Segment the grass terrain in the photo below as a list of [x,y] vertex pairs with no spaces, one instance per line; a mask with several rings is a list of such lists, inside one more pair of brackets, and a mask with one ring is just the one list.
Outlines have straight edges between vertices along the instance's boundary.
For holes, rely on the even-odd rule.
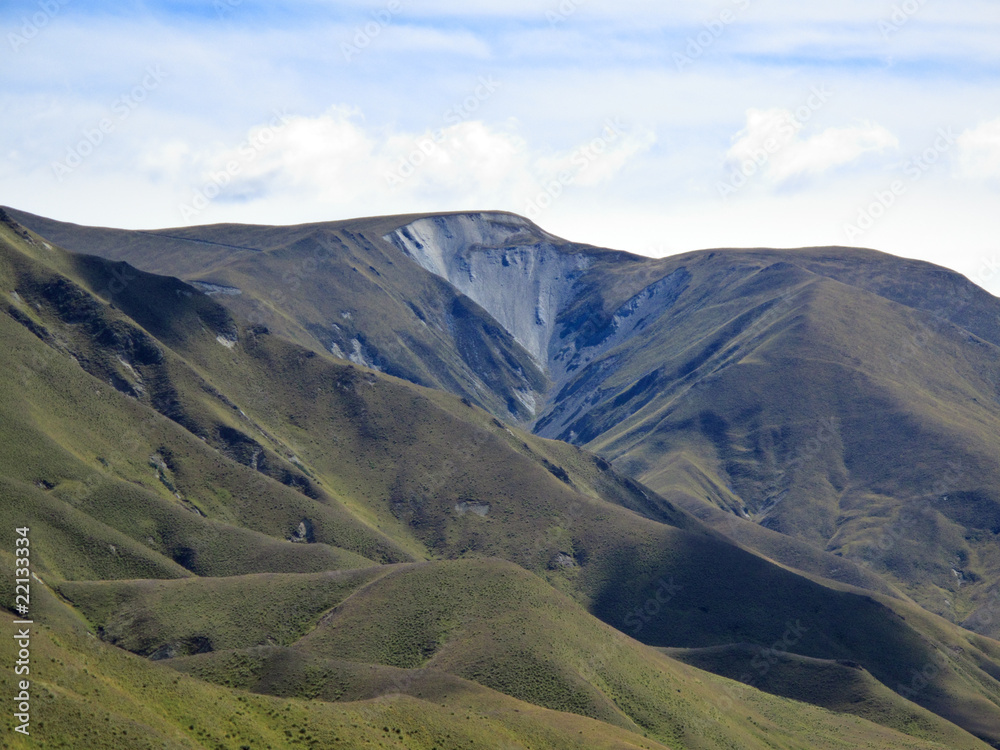
[[[577,604],[515,565],[497,560],[466,560],[401,566],[323,576],[260,576],[156,582],[62,583],[58,590],[94,623],[105,639],[141,654],[194,653],[215,647],[219,652],[181,661],[182,668],[224,684],[280,694],[328,698],[359,690],[366,674],[384,687],[389,677],[367,673],[357,664],[375,664],[415,671],[421,682],[443,671],[538,705],[583,714],[687,746],[697,746],[691,727],[704,734],[706,706],[719,701],[720,682],[703,694],[676,664],[590,617]],[[849,666],[777,652],[806,646],[813,635],[807,628],[799,638],[779,639],[770,648],[736,649],[733,654],[750,653],[742,662],[723,647],[689,652],[722,655],[695,664],[740,680],[750,673],[754,687],[853,714],[919,737],[957,747],[970,739],[954,725],[906,700],[875,680],[854,661]],[[885,681],[886,664],[899,663],[898,679],[907,698],[930,703],[940,715],[988,733],[989,704],[981,695],[991,690],[989,679],[972,664],[985,665],[992,654],[979,643],[957,640],[954,628],[938,618],[923,630],[965,657],[949,660],[911,640],[906,651],[897,646],[879,662],[866,658]],[[929,684],[911,684],[907,666],[922,670],[928,662],[934,667]],[[818,668],[789,676],[786,664],[831,667],[817,685]],[[856,610],[844,618],[866,632]],[[712,733],[712,743],[724,743],[727,735]],[[262,650],[265,643],[295,651]],[[353,663],[347,674],[333,661]],[[313,665],[307,655],[324,662]],[[344,598],[350,586],[360,587]]]
[[288,645],[314,627],[321,612],[333,607],[357,589],[387,572],[380,567],[354,571],[341,571],[302,575],[277,574],[172,580],[64,582],[56,586],[59,594],[88,617],[91,622],[100,623],[102,639],[145,657],[155,653],[183,654],[187,650],[206,651],[267,644]]
[[876,680],[855,662],[813,659],[786,652],[775,652],[747,645],[734,645],[699,649],[663,649],[664,653],[687,664],[748,684],[772,694],[793,698],[840,713],[852,714],[915,736],[934,739],[955,748],[968,740],[965,732],[955,732],[954,725],[943,722],[940,717],[901,697]]
[[[488,315],[436,278],[414,273],[415,266],[377,238],[372,242],[354,222],[308,225],[293,229],[224,225],[205,232],[183,229],[144,233],[63,225],[7,210],[54,243],[77,252],[112,257],[153,273],[216,284],[243,292],[218,297],[242,317],[314,351],[327,353],[335,344],[342,353],[412,382],[452,391],[514,421],[531,418],[517,394],[518,390],[540,399],[548,381],[529,355]],[[363,225],[381,226],[385,221],[374,220]]]
[[[476,747],[560,749],[564,748],[655,749],[666,747],[654,741],[587,718],[555,712],[515,700],[477,686],[465,685],[431,701],[400,694],[346,703],[269,697],[217,686],[115,648],[92,637],[71,610],[35,584],[35,617],[46,624],[33,630],[30,738],[13,732],[12,717],[5,714],[2,741],[9,748],[169,748],[228,750],[295,748],[366,747],[453,750]],[[4,669],[0,682],[5,694],[15,694],[11,672]],[[13,640],[5,638],[0,653],[7,664],[13,656]]]
[[[592,748],[619,732],[616,747],[658,747],[656,736],[668,733],[673,739],[664,746],[691,748],[729,747],[797,748],[806,734],[811,748],[841,748],[851,746],[980,748],[982,743],[939,720],[940,727],[922,726],[914,737],[852,716],[844,716],[765,694],[668,659],[597,622],[571,601],[510,564],[485,561],[461,561],[394,567],[389,576],[360,588],[293,648],[267,646],[209,653],[152,663],[137,659],[125,663],[151,670],[173,668],[215,684],[245,703],[248,690],[286,698],[309,698],[308,707],[334,702],[338,716],[368,715],[369,721],[356,729],[379,729],[371,714],[395,720],[387,726],[402,730],[394,739],[402,747],[431,747],[415,741],[407,720],[419,715],[424,729],[443,720],[446,727],[476,720],[474,741],[501,748],[501,738],[510,738],[511,747],[536,746],[522,735],[535,728],[531,718],[538,717],[557,738],[559,728],[571,728],[569,742]],[[463,580],[478,582],[452,593],[453,606],[444,608],[447,619],[458,616],[463,626],[422,669],[398,669],[371,662],[379,632],[388,633],[406,653],[406,641],[420,641],[426,633],[413,631],[416,622],[437,626],[439,618],[415,617],[407,600],[399,607],[381,605],[386,596],[409,594],[418,605],[428,594],[423,588]],[[521,673],[528,690],[537,690],[539,674],[551,677],[534,700],[555,698],[566,692],[560,683],[574,685],[578,694],[588,689],[610,714],[608,723],[542,710],[441,670],[457,670],[467,647],[480,672]],[[347,627],[359,608],[369,610],[357,644],[348,637],[345,649],[366,659],[366,663],[325,658],[315,652],[334,647],[326,633]],[[520,632],[510,634],[508,616],[488,617],[472,598],[503,594],[509,599],[530,597],[532,605],[522,608]],[[458,644],[468,638],[495,638],[483,663],[472,643]],[[257,720],[252,704],[238,707],[241,716]],[[396,707],[408,705],[407,697],[417,703],[409,715]],[[89,641],[94,650],[111,650],[105,643]],[[307,731],[314,739],[320,737],[315,721]],[[393,586],[393,592],[377,591],[382,581]],[[226,601],[216,591],[206,601]],[[412,581],[414,575],[429,576],[429,580]],[[483,717],[492,717],[491,724],[479,725]],[[650,726],[637,727],[631,716]],[[238,738],[242,743],[249,734],[245,729]],[[568,746],[549,739],[551,747]]]
[[[912,673],[943,657],[942,666],[913,700],[984,738],[1000,738],[999,654],[988,639],[975,639],[900,603],[809,579],[737,547],[680,507],[625,478],[598,457],[514,430],[469,403],[305,349],[264,328],[240,324],[214,301],[177,282],[63,253],[4,225],[0,274],[10,304],[0,319],[4,372],[11,373],[0,403],[6,429],[0,452],[6,510],[30,523],[38,535],[37,571],[90,618],[103,636],[140,653],[159,656],[286,644],[316,624],[294,647],[324,660],[372,661],[399,668],[421,667],[425,658],[439,659],[448,672],[553,708],[581,711],[622,726],[699,743],[685,717],[715,715],[702,703],[726,682],[715,682],[690,705],[644,659],[664,660],[648,650],[623,660],[628,668],[599,676],[582,675],[578,657],[588,661],[614,633],[583,609],[650,645],[698,648],[748,641],[767,648],[800,621],[806,630],[788,649],[813,658],[855,660],[890,689],[905,690]],[[827,714],[740,688],[747,700],[760,701],[785,746],[796,747],[797,734]],[[729,714],[710,743],[763,742],[766,735]],[[362,580],[377,562],[382,574],[334,609],[339,593],[311,596],[324,582]],[[497,602],[508,602],[506,615],[531,621],[532,637],[524,649],[511,653],[515,622],[490,617]],[[265,610],[276,588],[287,588],[288,622]],[[551,633],[568,623],[576,630],[568,650]],[[856,725],[889,743],[896,730]],[[388,634],[372,635],[371,619],[394,623]],[[476,625],[480,639],[450,629],[466,621]],[[855,719],[831,718],[830,739]],[[116,273],[133,276],[123,291],[111,285]],[[407,567],[398,564],[433,558],[460,560]],[[358,653],[326,652],[329,643]],[[476,577],[493,583],[479,591]]]
[[[791,567],[880,591],[887,585],[943,616],[993,636],[1000,635],[1000,618],[984,618],[1000,575],[996,538],[1000,530],[1000,462],[989,448],[1000,424],[1000,302],[952,271],[871,251],[841,248],[706,251],[654,260],[555,240],[539,230],[526,232],[521,242],[546,242],[587,258],[590,266],[561,310],[550,362],[537,367],[484,310],[462,303],[448,284],[424,271],[381,238],[417,216],[383,217],[296,227],[211,226],[144,233],[73,226],[13,211],[12,215],[67,248],[127,261],[151,271],[222,284],[242,292],[215,296],[236,314],[265,322],[274,333],[320,353],[335,350],[410,381],[451,391],[509,421],[531,422],[537,433],[586,445],[676,503],[708,519],[708,508],[722,508],[795,540],[786,541],[742,527],[737,541]],[[641,308],[646,294],[671,277],[678,280],[677,298]],[[634,308],[646,317],[625,340],[613,334]],[[714,527],[726,534],[742,526],[715,516]],[[522,402],[530,397],[539,405],[533,420]]]

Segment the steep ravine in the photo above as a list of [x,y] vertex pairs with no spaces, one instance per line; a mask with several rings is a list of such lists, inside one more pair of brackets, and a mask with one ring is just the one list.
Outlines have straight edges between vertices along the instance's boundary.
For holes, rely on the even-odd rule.
[[443,215],[421,218],[386,235],[385,239],[428,271],[444,279],[492,315],[531,356],[553,384],[544,403],[534,408],[537,432],[549,437],[562,436],[569,420],[577,419],[594,405],[595,389],[616,370],[614,357],[605,355],[634,337],[668,310],[689,285],[690,275],[683,267],[647,285],[608,315],[595,314],[592,304],[576,309],[590,291],[582,281],[606,251],[568,243],[547,233],[523,217],[497,212]]
[[559,240],[545,233],[523,218],[502,213],[477,213],[422,218],[384,237],[428,271],[446,280],[488,312],[528,351],[543,370],[548,370],[550,344],[555,333],[558,314],[574,296],[574,284],[591,264],[591,259],[583,252],[574,252],[558,245]]

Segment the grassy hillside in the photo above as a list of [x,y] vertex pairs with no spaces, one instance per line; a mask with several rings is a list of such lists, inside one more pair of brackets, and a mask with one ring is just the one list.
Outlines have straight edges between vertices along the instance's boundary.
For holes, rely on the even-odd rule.
[[[693,686],[679,683],[675,665],[589,616],[577,604],[522,569],[497,559],[395,566],[321,576],[259,576],[155,582],[61,583],[57,590],[90,620],[104,639],[142,655],[169,656],[199,653],[203,656],[186,663],[225,685],[250,686],[283,695],[323,692],[346,681],[357,689],[357,677],[333,677],[328,685],[298,655],[293,662],[307,684],[262,669],[260,646],[291,647],[322,659],[447,672],[539,705],[586,715],[633,729],[638,726],[665,741],[694,742],[684,731],[688,717],[704,709],[689,700]],[[996,683],[982,670],[995,671],[996,649],[911,605],[899,615],[886,607],[845,597],[835,611],[815,613],[826,632],[815,632],[812,620],[789,627],[768,646],[725,646],[681,652],[681,658],[767,691],[862,717],[919,737],[946,739],[955,727],[909,701],[927,705],[946,719],[989,736],[998,692]],[[660,617],[649,616],[678,592],[664,591],[643,614],[650,629],[663,627]],[[826,654],[826,659],[798,657],[785,651]],[[285,659],[268,653],[267,664],[285,665]],[[915,671],[927,677],[914,683]]]
[[[555,252],[580,258],[584,271],[561,292],[547,361],[534,362],[493,316],[383,238],[425,217],[386,217],[293,227],[215,226],[144,232],[79,227],[13,211],[9,213],[60,245],[200,282],[228,309],[316,352],[332,352],[414,382],[455,392],[503,419],[531,425],[538,434],[586,446],[744,545],[789,566],[881,592],[890,586],[954,622],[967,622],[985,634],[1000,635],[1000,618],[971,617],[991,605],[990,591],[1000,579],[996,537],[1000,530],[1000,462],[989,448],[1000,421],[1000,302],[952,271],[863,249],[709,250],[656,260],[560,241],[528,223],[520,234],[498,233],[494,244],[460,249],[464,260],[491,253],[506,257],[497,282],[518,280],[524,271],[507,257]],[[521,306],[543,310],[547,299],[524,298]],[[747,528],[736,516],[793,540]],[[517,218],[491,213],[497,226]],[[434,221],[461,220],[443,214]]]
[[[0,321],[0,356],[7,379],[0,406],[6,431],[0,445],[5,510],[32,528],[37,542],[36,571],[85,616],[100,637],[147,657],[218,658],[198,652],[287,647],[327,663],[349,661],[406,669],[432,667],[514,697],[696,747],[758,746],[795,747],[809,727],[822,723],[824,742],[835,748],[839,733],[895,747],[896,729],[913,730],[892,713],[885,729],[737,687],[749,713],[718,711],[719,691],[730,685],[668,660],[607,627],[652,645],[697,648],[747,643],[826,660],[854,660],[884,685],[981,737],[1000,742],[1000,653],[992,641],[971,636],[903,602],[809,578],[736,546],[673,502],[624,477],[602,458],[513,429],[460,396],[421,387],[302,346],[261,324],[247,323],[190,285],[94,258],[70,255],[9,223],[0,226],[0,284],[8,302]],[[952,728],[919,725],[917,736],[946,741]],[[921,689],[908,692],[912,674],[939,665]],[[607,646],[619,667],[586,665]]]
[[[853,717],[841,716],[761,693],[675,662],[596,621],[572,601],[516,566],[499,561],[471,560],[394,567],[372,580],[355,576],[356,592],[312,620],[316,626],[299,639],[286,627],[274,646],[258,646],[262,614],[251,615],[245,632],[231,627],[219,644],[230,648],[161,662],[216,684],[273,695],[343,703],[403,694],[451,707],[468,703],[495,710],[494,689],[533,704],[593,717],[673,747],[798,747],[796,737],[810,729],[810,747],[844,747],[845,741],[869,741],[875,746],[978,748],[984,745],[952,725],[897,698],[904,719],[894,731]],[[230,583],[198,579],[180,596],[151,595],[145,583],[65,584],[59,589],[106,631],[120,624],[131,640],[120,643],[135,648],[150,632],[168,640],[178,638],[178,621],[192,631],[205,632],[247,606],[248,590],[252,601],[268,598],[267,591],[314,586],[316,580],[300,576],[262,581],[258,576]],[[314,601],[317,615],[331,600]],[[207,602],[213,602],[216,615],[206,614]],[[875,712],[876,718],[895,720],[885,712]],[[277,613],[287,609],[278,601]]]
[[[758,523],[868,566],[928,608],[961,622],[1000,573],[995,550],[998,462],[989,448],[1000,420],[995,396],[1000,349],[950,324],[931,334],[921,329],[933,323],[922,313],[833,281],[818,279],[805,286],[787,309],[748,339],[707,358],[696,388],[682,383],[663,387],[629,418],[604,431],[590,447],[614,456],[653,487],[669,494],[682,488],[671,456],[689,456],[733,494],[723,498],[690,490],[689,498],[723,504]],[[916,333],[927,336],[926,348],[898,371],[887,356]],[[697,347],[711,344],[705,335]]]
[[744,644],[699,649],[663,649],[664,653],[687,664],[748,684],[772,694],[794,698],[841,713],[852,714],[915,736],[932,737],[952,748],[968,741],[964,732],[955,733],[954,725],[942,723],[941,718],[903,698],[876,680],[855,661],[815,659],[785,652],[763,653],[760,649]]
[[[198,283],[242,317],[316,352],[329,352],[419,384],[452,391],[512,421],[531,419],[525,403],[540,398],[548,383],[540,369],[502,327],[447,284],[422,272],[379,239],[377,228],[371,241],[368,229],[384,225],[384,220],[327,223],[294,227],[254,227],[223,225],[209,228],[138,232],[67,225],[8,209],[9,214],[58,245],[77,252],[128,262],[133,267]],[[112,290],[120,286],[106,279],[102,285]]]
[[[265,696],[218,686],[115,648],[92,637],[71,611],[37,584],[33,587],[36,620],[46,624],[33,630],[30,737],[13,732],[13,718],[8,712],[3,719],[3,746],[18,750],[37,747],[105,748],[109,750],[163,748],[190,750],[367,747],[452,750],[471,747],[640,749],[656,750],[665,746],[646,738],[588,718],[546,710],[473,685],[461,684],[430,700],[399,693],[376,698],[342,703]],[[0,685],[6,694],[16,695],[11,670],[3,670]],[[8,664],[13,660],[13,640],[7,638],[0,647],[0,657]],[[871,731],[889,747],[900,736]]]

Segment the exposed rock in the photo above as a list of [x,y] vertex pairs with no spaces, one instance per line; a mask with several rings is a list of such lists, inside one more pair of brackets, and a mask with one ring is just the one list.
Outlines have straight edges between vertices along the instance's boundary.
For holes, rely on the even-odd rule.
[[289,541],[295,543],[314,543],[314,539],[313,524],[309,519],[303,518],[298,525],[289,538]]
[[572,555],[560,551],[550,560],[549,567],[551,569],[576,567],[576,563]]
[[207,282],[197,281],[188,282],[200,291],[209,296],[221,295],[232,296],[237,296],[243,293],[241,289]]
[[548,365],[550,343],[555,333],[557,315],[572,294],[573,284],[591,264],[587,255],[566,250],[552,237],[524,218],[500,213],[476,213],[420,219],[385,237],[427,270],[445,279],[492,315],[532,356],[543,369]]
[[481,517],[485,517],[489,512],[491,508],[490,503],[462,500],[455,505],[455,510],[461,517],[468,513],[472,513]]
[[165,644],[150,654],[148,658],[152,661],[156,661],[168,659],[171,659],[177,656],[177,650],[175,646],[171,644]]

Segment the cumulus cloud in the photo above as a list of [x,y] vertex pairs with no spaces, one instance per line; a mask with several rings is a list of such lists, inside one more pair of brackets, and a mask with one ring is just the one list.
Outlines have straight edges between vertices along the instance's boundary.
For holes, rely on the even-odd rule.
[[[805,107],[795,113],[785,109],[748,109],[746,127],[735,136],[726,157],[727,163],[735,170],[741,171],[748,176],[760,170],[771,183],[780,183],[798,176],[822,174],[832,169],[855,162],[868,153],[876,153],[899,146],[899,140],[887,128],[868,122],[850,126],[829,128],[808,137],[803,137],[804,123],[811,115],[812,109]],[[809,110],[807,115],[803,117],[803,110]]]
[[993,180],[1000,180],[1000,118],[983,123],[962,133],[957,140],[959,147],[959,163],[963,175],[974,179]]
[[568,151],[554,154],[533,147],[519,135],[515,122],[502,127],[457,117],[445,127],[416,134],[368,127],[359,109],[336,106],[315,117],[277,114],[271,121],[253,128],[241,144],[216,147],[196,154],[174,141],[164,145],[146,163],[147,169],[176,173],[179,161],[187,159],[193,167],[189,197],[181,206],[182,218],[191,219],[213,203],[244,202],[274,195],[300,195],[306,199],[364,213],[364,206],[392,204],[396,210],[415,210],[444,205],[496,206],[522,211],[527,202],[554,181],[589,189],[613,179],[632,159],[650,147],[655,139],[650,131],[630,131],[612,119],[595,128],[595,137]]

